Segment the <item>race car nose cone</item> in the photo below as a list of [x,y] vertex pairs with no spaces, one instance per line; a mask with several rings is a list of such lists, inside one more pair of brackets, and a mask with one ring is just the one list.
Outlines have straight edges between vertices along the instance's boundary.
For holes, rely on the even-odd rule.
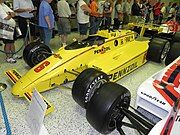
[[26,76],[24,76],[18,80],[12,88],[12,94],[17,96],[22,97],[24,96],[24,93],[29,92],[31,92],[34,86],[32,81]]

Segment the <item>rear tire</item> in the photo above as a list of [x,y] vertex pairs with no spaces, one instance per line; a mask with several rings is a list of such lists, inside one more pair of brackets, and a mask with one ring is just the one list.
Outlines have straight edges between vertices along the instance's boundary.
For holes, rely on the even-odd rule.
[[108,82],[104,84],[103,84],[101,88],[95,93],[91,100],[91,101],[87,107],[86,116],[87,119],[90,124],[99,132],[103,134],[107,134],[113,131],[116,127],[116,120],[120,121],[124,118],[124,114],[122,112],[121,107],[128,108],[130,103],[130,100],[131,96],[129,90],[122,86],[116,83],[112,82]]
[[180,31],[179,31],[175,33],[173,38],[173,42],[180,42]]
[[180,42],[176,42],[172,43],[172,44],[168,54],[167,55],[165,62],[165,65],[168,65],[172,62],[178,57],[180,56]]
[[50,48],[46,45],[39,42],[33,42],[29,44],[28,44],[23,51],[23,58],[26,63],[31,67],[33,67],[50,56],[51,56],[51,52],[52,53]]
[[173,39],[174,34],[172,33],[159,33],[157,34],[156,34],[152,37],[155,38],[159,38],[168,40],[170,43]]
[[147,54],[147,60],[149,60],[159,63],[163,61],[163,60],[166,56],[169,51],[170,47],[170,42],[167,40],[159,38],[154,38],[149,42],[149,46]]
[[81,72],[77,78],[76,79],[73,85],[72,90],[72,96],[73,98],[81,107],[86,108],[88,103],[89,103],[91,99],[94,94],[104,83],[109,81],[109,79],[108,75],[101,71],[97,70],[93,68],[88,68]]

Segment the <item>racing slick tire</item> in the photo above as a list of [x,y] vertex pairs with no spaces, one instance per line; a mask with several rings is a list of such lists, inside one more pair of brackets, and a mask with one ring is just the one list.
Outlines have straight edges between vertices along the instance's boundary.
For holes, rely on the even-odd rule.
[[168,65],[172,62],[179,56],[180,56],[180,42],[175,42],[171,44],[171,47],[169,51],[165,60],[165,65]]
[[161,63],[167,55],[168,51],[169,53],[170,46],[170,42],[167,40],[159,38],[153,38],[149,43],[149,47],[147,53],[147,60],[153,61],[159,63]]
[[28,44],[23,51],[23,58],[26,63],[31,67],[33,67],[42,61],[52,55],[50,54],[52,53],[50,48],[46,45],[42,43],[38,42],[33,42],[29,44]]
[[179,31],[175,33],[173,38],[173,42],[180,42],[180,31]]
[[72,91],[72,96],[73,98],[81,107],[86,108],[87,106],[87,105],[94,94],[104,83],[109,81],[109,79],[108,75],[101,71],[97,70],[93,68],[89,68],[87,69],[86,69],[80,73],[73,84]]
[[159,38],[169,40],[167,41],[171,42],[174,36],[174,33],[158,33],[154,35],[153,38]]
[[129,90],[122,86],[116,83],[112,82],[106,82],[108,83],[104,83],[101,88],[99,88],[92,98],[87,107],[86,113],[86,117],[89,123],[99,132],[103,134],[107,134],[113,131],[116,127],[116,121],[122,121],[123,117],[124,119],[124,114],[123,114],[121,109],[122,107],[128,109],[130,102],[131,96]]

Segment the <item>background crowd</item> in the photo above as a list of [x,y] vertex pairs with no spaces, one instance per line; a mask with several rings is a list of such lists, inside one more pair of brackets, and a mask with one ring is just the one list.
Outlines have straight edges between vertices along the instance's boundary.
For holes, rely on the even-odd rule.
[[[18,25],[22,33],[21,38],[24,38],[25,44],[29,44],[27,38],[32,38],[28,40],[33,40],[39,37],[42,42],[50,47],[50,41],[53,36],[53,32],[56,25],[59,34],[62,45],[66,47],[68,35],[71,33],[71,26],[70,19],[72,15],[72,8],[77,20],[77,26],[80,37],[82,40],[88,33],[93,34],[97,33],[98,29],[106,29],[110,28],[117,29],[121,29],[122,27],[130,22],[137,22],[142,21],[145,23],[153,23],[159,25],[168,21],[173,20],[180,24],[180,7],[179,3],[171,3],[173,2],[165,3],[159,0],[153,5],[150,0],[107,0],[103,1],[91,0],[87,1],[83,0],[78,0],[75,2],[70,4],[65,0],[22,0],[13,0],[12,6],[7,4],[5,0],[0,0],[0,24],[4,23],[8,25],[13,28],[13,32],[14,36],[13,39],[10,39],[1,35],[0,37],[5,45],[4,50],[7,56],[6,61],[10,63],[15,63],[18,56],[14,54],[15,50],[14,42],[16,39],[16,29]],[[15,27],[15,19],[17,24]],[[0,27],[1,30],[1,24]]]

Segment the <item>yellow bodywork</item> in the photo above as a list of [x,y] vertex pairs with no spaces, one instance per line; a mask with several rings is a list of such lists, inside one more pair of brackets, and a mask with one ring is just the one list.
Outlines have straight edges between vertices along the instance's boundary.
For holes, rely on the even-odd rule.
[[136,26],[137,27],[141,28],[141,29],[140,33],[139,33],[142,38],[143,34],[144,36],[145,30],[151,30],[154,31],[152,30],[159,32],[157,33],[161,33],[163,30],[163,28],[161,27],[158,26],[160,25],[152,24],[138,23],[128,23],[128,26],[131,28]]
[[148,41],[137,41],[135,38],[135,32],[128,30],[117,31],[119,30],[110,31],[106,30],[100,30],[95,36],[100,36],[106,38],[104,43],[100,45],[96,44],[89,46],[77,49],[68,50],[65,48],[60,48],[56,54],[51,56],[40,63],[31,69],[23,76],[16,82],[12,88],[12,93],[17,96],[22,97],[28,92],[31,93],[34,87],[40,92],[42,92],[54,88],[55,86],[75,80],[78,74],[87,68],[94,68],[102,71],[108,74],[111,81],[116,81],[128,74],[142,65],[146,62],[146,55],[148,47]]

